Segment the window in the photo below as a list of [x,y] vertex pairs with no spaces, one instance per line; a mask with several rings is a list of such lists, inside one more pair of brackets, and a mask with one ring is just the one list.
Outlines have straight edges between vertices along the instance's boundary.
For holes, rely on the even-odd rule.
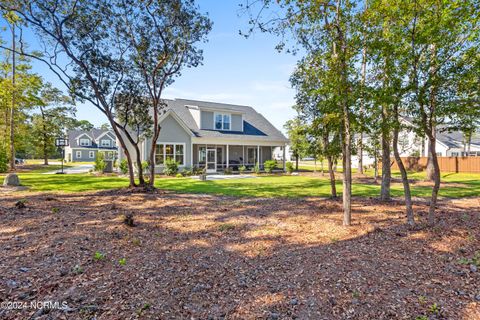
[[90,146],[90,139],[86,138],[82,138],[80,139],[79,140],[79,145],[82,146]]
[[459,153],[457,152],[452,152],[451,155],[453,157],[458,157],[459,155]]
[[82,152],[80,151],[76,151],[76,157],[77,159],[82,158]]
[[103,147],[110,147],[111,145],[111,141],[109,140],[101,140],[100,146],[101,145]]
[[442,152],[436,152],[436,155],[441,157],[442,156]]
[[95,152],[93,151],[89,151],[89,158],[91,159],[95,158]]
[[228,114],[215,113],[215,129],[218,130],[230,130],[231,126],[231,116],[232,115]]
[[250,164],[256,164],[257,154],[257,148],[248,148],[247,151],[247,163]]
[[163,165],[167,159],[171,159],[176,161],[180,165],[184,165],[185,161],[185,152],[184,154],[185,144],[156,144],[155,161],[156,165]]

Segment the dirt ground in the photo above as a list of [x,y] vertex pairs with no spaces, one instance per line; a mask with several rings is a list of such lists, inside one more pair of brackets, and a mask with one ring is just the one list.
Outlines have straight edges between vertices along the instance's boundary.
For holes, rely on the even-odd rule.
[[[249,199],[168,193],[138,194],[125,191],[110,191],[97,193],[63,195],[3,193],[0,197],[0,319],[466,319],[480,319],[480,199],[444,201],[439,204],[437,226],[429,229],[423,225],[428,207],[420,202],[415,207],[419,226],[414,231],[405,228],[402,204],[398,202],[379,203],[375,200],[355,199],[353,209],[353,227],[342,227],[341,202],[322,199]],[[61,304],[62,308],[34,309],[31,304],[48,301]],[[124,225],[124,214],[133,213],[135,226]],[[14,205],[20,200],[27,208],[19,209]]]

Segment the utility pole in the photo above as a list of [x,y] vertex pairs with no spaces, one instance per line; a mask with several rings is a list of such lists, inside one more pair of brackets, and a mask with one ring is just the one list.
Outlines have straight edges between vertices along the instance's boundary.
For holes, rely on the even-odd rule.
[[12,32],[12,101],[10,113],[10,170],[15,171],[15,158],[14,135],[14,126],[15,104],[16,104],[15,97],[16,90],[15,86],[16,82],[16,58],[15,53],[16,49],[15,32],[15,22],[12,22],[10,27]]

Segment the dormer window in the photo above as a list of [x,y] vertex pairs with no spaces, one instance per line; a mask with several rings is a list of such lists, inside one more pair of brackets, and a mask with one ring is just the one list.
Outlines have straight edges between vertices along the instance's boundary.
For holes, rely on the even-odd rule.
[[231,114],[215,113],[215,118],[214,116],[215,122],[215,129],[218,130],[230,130],[231,126]]
[[111,147],[111,141],[109,140],[101,140],[101,146],[104,147]]
[[82,138],[80,139],[79,140],[79,145],[82,146],[90,146],[90,139],[86,138]]

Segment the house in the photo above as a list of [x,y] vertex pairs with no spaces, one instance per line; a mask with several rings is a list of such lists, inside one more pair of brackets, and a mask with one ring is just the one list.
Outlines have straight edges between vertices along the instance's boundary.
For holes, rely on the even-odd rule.
[[104,152],[107,159],[114,159],[117,154],[116,138],[114,132],[110,130],[93,129],[90,131],[72,130],[67,133],[69,141],[69,145],[65,149],[65,161],[69,162],[76,161],[88,162],[89,161],[94,162],[98,152]]
[[[273,159],[273,152],[276,147],[284,147],[288,142],[284,135],[271,124],[266,118],[251,107],[238,105],[183,99],[165,100],[166,106],[159,119],[161,128],[159,139],[153,143],[151,138],[147,138],[142,141],[140,146],[142,162],[148,160],[151,148],[155,148],[155,172],[162,172],[167,159],[175,159],[180,168],[205,168],[207,173],[213,173],[225,170],[226,167],[236,171],[241,165],[251,170],[258,163],[261,169],[265,161]],[[285,161],[283,160],[278,163],[279,168],[285,168]],[[127,145],[131,155],[135,154],[131,145]],[[122,150],[119,154],[120,159],[125,157]]]
[[[466,141],[464,134],[460,131],[448,131],[443,127],[439,127],[436,134],[436,154],[440,157],[455,157],[480,156],[480,130],[474,133],[470,142]],[[406,127],[400,132],[398,141],[400,157],[428,157],[428,145],[429,143],[427,138],[418,136],[414,131],[408,128],[412,124],[410,119],[403,119],[403,123]],[[364,148],[363,157],[363,161],[364,165],[372,165],[375,159]],[[359,163],[355,155],[352,159],[352,165],[355,166]],[[368,145],[370,137],[364,135],[364,145]],[[381,150],[378,150],[380,155]],[[392,156],[393,158],[393,149]]]

